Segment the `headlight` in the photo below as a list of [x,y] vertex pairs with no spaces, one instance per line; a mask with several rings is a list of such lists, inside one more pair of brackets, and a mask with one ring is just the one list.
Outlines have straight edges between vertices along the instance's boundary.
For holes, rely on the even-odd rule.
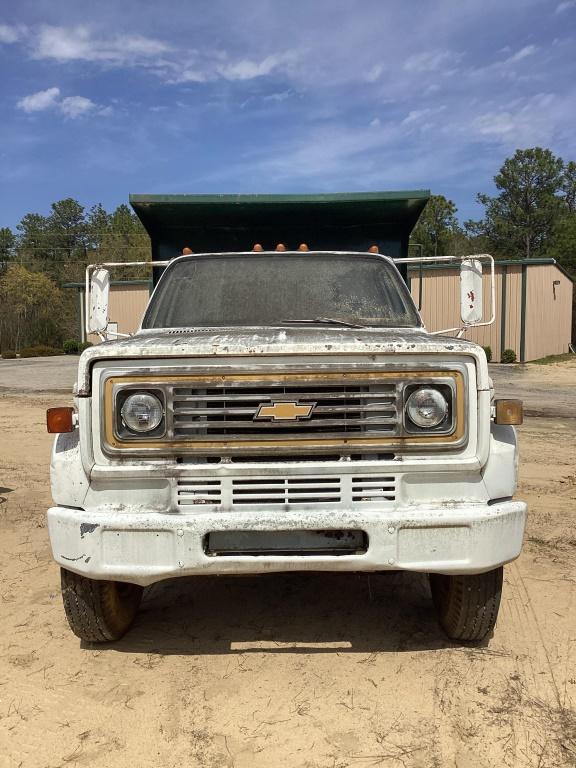
[[127,397],[122,406],[121,411],[121,418],[126,427],[132,431],[140,433],[149,432],[157,428],[161,422],[163,417],[163,407],[161,401],[154,395],[147,393],[137,393]]
[[412,423],[418,427],[425,428],[432,428],[437,426],[444,421],[448,413],[448,403],[444,396],[436,389],[427,388],[423,388],[415,391],[409,396],[406,402],[406,412]]

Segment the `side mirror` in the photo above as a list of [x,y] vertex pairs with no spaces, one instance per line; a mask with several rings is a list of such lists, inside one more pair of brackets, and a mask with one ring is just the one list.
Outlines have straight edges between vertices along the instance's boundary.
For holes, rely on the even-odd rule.
[[101,333],[105,332],[109,322],[108,312],[110,279],[110,274],[107,269],[97,268],[92,273],[90,279],[87,332],[92,333]]
[[481,321],[483,313],[482,276],[482,266],[480,261],[476,259],[465,259],[461,261],[460,274],[460,284],[461,320],[466,325],[470,325]]

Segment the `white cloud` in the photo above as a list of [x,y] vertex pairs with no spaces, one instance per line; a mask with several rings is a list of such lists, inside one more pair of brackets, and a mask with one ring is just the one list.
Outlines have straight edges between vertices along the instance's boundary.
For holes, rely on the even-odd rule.
[[185,68],[185,69],[178,71],[174,78],[169,80],[169,82],[176,83],[202,83],[206,82],[210,79],[206,72],[202,72],[201,70],[193,68]]
[[165,58],[159,67],[160,72],[167,77],[168,82],[175,84],[195,82],[200,83],[210,82],[222,79],[229,81],[246,81],[281,72],[286,75],[298,57],[297,52],[288,50],[281,53],[274,53],[259,60],[253,59],[240,59],[236,61],[227,61],[225,53],[217,51],[202,56],[195,50],[188,58],[193,58],[193,63],[183,69],[179,58],[172,60]]
[[278,66],[282,61],[282,56],[274,54],[265,58],[259,62],[244,59],[237,62],[219,67],[219,74],[225,79],[233,81],[236,80],[247,80],[271,74]]
[[259,58],[242,58],[232,59],[226,52],[212,49],[203,52],[190,48],[185,51],[178,51],[163,41],[137,34],[122,34],[110,36],[99,36],[86,26],[69,27],[53,26],[44,26],[29,34],[28,39],[32,58],[40,60],[54,60],[60,63],[84,61],[119,67],[140,66],[154,71],[169,83],[175,84],[212,82],[221,79],[232,81],[245,81],[270,75],[281,69],[285,71],[296,58],[296,52],[290,51],[275,53]]
[[505,63],[512,63],[520,61],[525,58],[532,55],[537,51],[537,47],[534,45],[529,45],[522,48],[515,53],[507,59]]
[[424,109],[414,110],[410,111],[406,118],[403,119],[402,124],[405,125],[419,121],[422,118],[429,115],[432,111],[429,107]]
[[382,64],[378,64],[374,66],[366,73],[364,78],[366,82],[372,83],[377,81],[381,76],[383,72],[384,68]]
[[97,105],[93,101],[88,98],[80,96],[71,96],[63,99],[59,105],[60,110],[66,117],[75,118],[97,109]]
[[[531,44],[521,48],[506,58],[502,59],[496,60],[486,65],[469,70],[468,74],[473,77],[482,79],[493,80],[496,78],[504,78],[512,81],[527,80],[525,71],[520,68],[521,74],[519,74],[517,65],[530,57],[534,56],[538,51],[538,46]],[[505,52],[510,52],[507,48]]]
[[461,54],[448,50],[436,50],[434,51],[425,51],[411,56],[404,62],[404,70],[416,73],[422,72],[439,71],[447,68],[451,69],[461,58]]
[[42,111],[56,107],[58,104],[58,99],[60,95],[60,89],[56,87],[52,87],[45,90],[34,93],[20,99],[17,103],[17,107],[27,113]]
[[555,10],[555,14],[560,14],[572,8],[576,7],[576,0],[566,0],[563,2],[559,3]]
[[263,102],[269,102],[280,103],[291,97],[293,95],[293,91],[291,89],[287,89],[279,92],[274,92],[263,97]]
[[417,109],[410,111],[406,118],[402,120],[401,125],[408,126],[418,123],[422,127],[432,127],[432,124],[428,122],[423,123],[424,118],[429,119],[442,112],[446,109],[446,105],[440,105],[436,107],[428,107],[421,109]]
[[524,145],[528,146],[541,143],[548,144],[552,141],[557,130],[566,120],[570,109],[552,93],[540,93],[531,97],[519,99],[513,102],[505,109],[498,109],[480,114],[472,120],[471,125],[464,127],[465,132],[475,134],[484,140],[517,147]]
[[155,59],[169,51],[171,47],[158,40],[140,35],[117,35],[106,38],[95,37],[87,27],[81,26],[71,28],[50,26],[43,26],[32,38],[31,43],[33,59],[52,59],[62,62],[78,60],[108,63],[119,65],[141,63]]
[[0,43],[5,44],[12,44],[18,42],[22,37],[25,31],[25,28],[18,26],[13,26],[2,24],[0,24]]
[[68,118],[74,119],[93,111],[98,110],[98,114],[105,115],[110,114],[111,107],[100,108],[91,99],[81,96],[72,96],[61,98],[61,90],[57,87],[52,87],[45,90],[34,93],[24,97],[17,102],[17,108],[27,113],[31,113],[49,110],[54,110],[59,112],[63,115]]

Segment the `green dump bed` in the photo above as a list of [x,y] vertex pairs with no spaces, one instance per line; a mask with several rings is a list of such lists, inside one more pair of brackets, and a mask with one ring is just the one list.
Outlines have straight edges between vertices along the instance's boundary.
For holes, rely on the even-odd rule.
[[311,250],[341,250],[366,251],[371,245],[377,245],[380,252],[395,258],[407,256],[409,237],[430,195],[428,190],[411,191],[300,195],[130,195],[130,202],[151,237],[153,261],[168,260],[181,254],[183,248],[188,247],[196,253],[252,250],[254,243],[260,243],[265,250],[273,250],[279,242],[285,244],[288,250],[296,250],[301,243],[306,243]]

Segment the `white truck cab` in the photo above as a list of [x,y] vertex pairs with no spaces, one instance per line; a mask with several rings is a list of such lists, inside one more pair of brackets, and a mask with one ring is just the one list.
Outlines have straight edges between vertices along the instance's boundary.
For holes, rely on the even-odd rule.
[[[54,506],[48,510],[48,527],[54,559],[61,566],[63,603],[72,630],[86,641],[116,640],[127,631],[137,611],[143,588],[163,579],[211,574],[260,574],[284,571],[416,571],[428,573],[441,627],[454,640],[479,641],[495,626],[501,594],[503,566],[520,554],[527,505],[515,499],[518,453],[514,424],[522,422],[519,401],[494,401],[484,350],[466,339],[432,334],[425,329],[397,265],[406,261],[367,251],[305,250],[221,251],[180,256],[166,262],[138,331],[130,338],[104,342],[86,350],[80,358],[75,409],[53,409],[48,424],[57,434],[50,467]],[[89,273],[89,329],[104,332],[107,321],[106,274],[100,264]],[[481,284],[474,275],[482,258],[464,259],[462,317],[468,318]]]

